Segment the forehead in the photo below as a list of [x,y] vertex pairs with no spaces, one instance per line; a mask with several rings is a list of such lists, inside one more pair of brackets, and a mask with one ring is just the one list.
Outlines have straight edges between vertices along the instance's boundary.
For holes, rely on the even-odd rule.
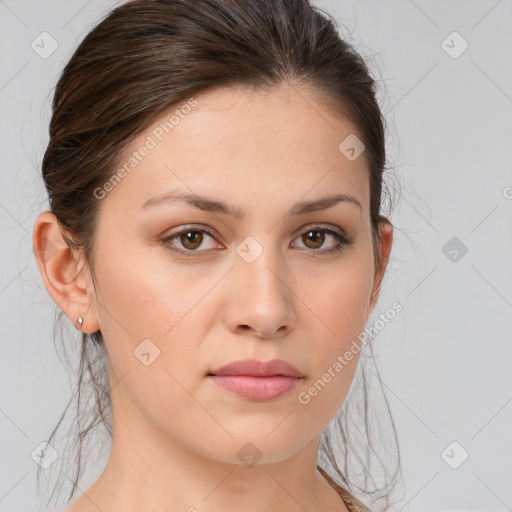
[[[146,130],[127,146],[119,165],[126,164],[130,158],[137,160],[118,187],[110,195],[112,201],[122,194],[124,202],[140,205],[156,194],[180,188],[185,192],[217,197],[231,203],[246,203],[249,199],[281,202],[288,196],[287,202],[337,192],[347,193],[356,197],[367,209],[369,192],[367,162],[364,154],[351,162],[338,147],[349,136],[360,136],[357,130],[345,119],[335,114],[318,101],[319,96],[311,87],[284,84],[266,92],[237,88],[220,88],[203,92],[177,105],[157,118]],[[151,147],[140,157],[143,146]]]

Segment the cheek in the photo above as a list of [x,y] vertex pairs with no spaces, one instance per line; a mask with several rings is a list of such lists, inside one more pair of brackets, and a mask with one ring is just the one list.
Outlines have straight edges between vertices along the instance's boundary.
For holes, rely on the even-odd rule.
[[330,318],[333,331],[340,334],[342,340],[346,340],[346,338],[356,336],[363,329],[367,319],[368,307],[371,291],[371,287],[372,283],[368,279],[367,275],[368,269],[356,267],[338,280],[333,282],[330,289],[326,293],[326,309],[329,313]]
[[[314,287],[312,282],[308,282],[308,287],[304,291],[305,302],[316,315],[317,319],[324,324],[323,331],[331,336],[324,337],[326,352],[330,352],[329,347],[339,349],[363,331],[368,318],[368,308],[373,285],[373,262],[370,250],[366,246],[359,250],[355,250],[325,275],[321,276]],[[313,294],[311,290],[315,290]]]
[[[342,404],[351,385],[358,362],[361,348],[361,334],[364,330],[367,321],[368,307],[373,282],[372,278],[373,266],[372,259],[363,251],[354,251],[350,258],[343,261],[336,270],[331,273],[328,279],[322,279],[314,294],[308,292],[306,303],[315,314],[306,314],[304,318],[309,318],[305,327],[309,333],[308,340],[313,340],[313,344],[303,348],[311,354],[311,373],[301,389],[298,397],[298,403],[307,408],[312,416],[327,419],[333,416]],[[311,420],[306,417],[305,421]]]
[[[202,281],[191,282],[183,272],[174,272],[158,267],[148,268],[149,259],[145,259],[145,265],[117,265],[115,269],[103,268],[97,274],[101,289],[101,297],[104,307],[100,307],[101,328],[106,338],[118,344],[121,340],[126,351],[126,344],[134,348],[145,338],[152,339],[163,352],[180,333],[189,338],[193,337],[192,331],[197,324],[190,322],[189,318],[194,317],[194,309],[198,304],[207,287]],[[176,348],[181,344],[173,343]]]
[[[223,284],[220,279],[227,269],[205,272],[195,264],[177,264],[167,257],[164,249],[154,247],[149,250],[143,250],[136,258],[105,258],[105,264],[98,268],[96,273],[102,293],[101,301],[105,308],[100,307],[100,325],[115,375],[120,378],[129,373],[131,382],[138,382],[129,392],[145,403],[144,407],[151,407],[144,397],[149,395],[155,411],[159,411],[158,396],[163,403],[176,402],[189,409],[193,404],[178,383],[193,393],[201,381],[210,360],[210,354],[204,354],[204,341],[219,318],[221,301],[215,295]],[[125,247],[125,254],[130,254],[130,250]],[[112,266],[111,261],[119,262]],[[150,363],[146,368],[144,362]]]
[[191,397],[197,384],[197,370],[200,359],[200,345],[197,341],[204,338],[202,331],[208,323],[205,307],[207,301],[198,301],[212,285],[210,277],[193,283],[185,273],[162,267],[155,258],[153,266],[148,265],[149,258],[145,258],[142,265],[125,260],[112,268],[105,265],[97,269],[96,274],[102,291],[101,300],[105,307],[100,307],[101,328],[106,345],[112,372],[121,382],[121,387],[147,418],[167,429],[175,423],[175,410],[188,410],[190,414],[183,416],[178,424],[184,432],[194,431],[194,422],[205,413]]

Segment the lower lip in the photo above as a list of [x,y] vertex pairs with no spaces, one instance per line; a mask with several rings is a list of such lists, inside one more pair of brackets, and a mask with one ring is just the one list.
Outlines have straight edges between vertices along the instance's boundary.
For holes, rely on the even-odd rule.
[[237,394],[247,399],[255,401],[267,401],[275,399],[291,391],[301,380],[300,378],[282,376],[260,377],[241,375],[231,375],[221,376],[211,375],[208,377],[221,387]]

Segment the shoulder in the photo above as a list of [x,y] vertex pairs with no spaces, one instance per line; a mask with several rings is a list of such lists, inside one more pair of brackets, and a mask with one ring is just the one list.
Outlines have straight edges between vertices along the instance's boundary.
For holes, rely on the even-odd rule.
[[361,502],[347,491],[343,489],[343,493],[340,493],[340,495],[350,512],[370,512],[372,511]]
[[354,496],[346,489],[341,486],[329,475],[321,468],[319,468],[320,471],[325,478],[328,482],[335,490],[341,498],[350,512],[372,512],[370,509]]

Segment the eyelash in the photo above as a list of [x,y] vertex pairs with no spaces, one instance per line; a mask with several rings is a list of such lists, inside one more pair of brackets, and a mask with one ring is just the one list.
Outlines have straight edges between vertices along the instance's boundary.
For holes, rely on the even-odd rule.
[[[322,225],[315,225],[302,232],[299,236],[307,232],[312,231],[324,232],[333,236],[336,241],[336,245],[332,248],[327,250],[313,249],[305,249],[314,254],[315,253],[332,254],[341,252],[345,247],[354,243],[355,242],[340,232]],[[167,250],[189,257],[200,257],[196,253],[205,251],[194,250],[196,251],[178,249],[165,245],[170,241],[180,236],[181,234],[189,232],[200,232],[208,234],[215,239],[215,233],[206,227],[198,228],[191,226],[182,229],[158,241],[163,244]]]

